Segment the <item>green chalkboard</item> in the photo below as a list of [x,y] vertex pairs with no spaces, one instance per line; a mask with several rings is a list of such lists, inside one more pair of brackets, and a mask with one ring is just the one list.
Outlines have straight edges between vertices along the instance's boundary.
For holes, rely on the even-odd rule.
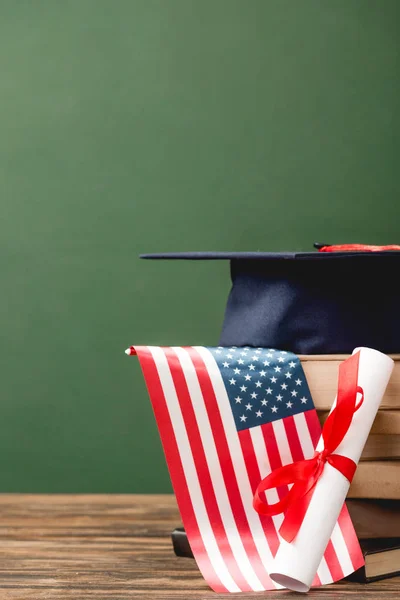
[[138,260],[139,252],[187,250],[246,250],[311,249],[313,241],[384,243],[399,243],[400,65],[400,3],[396,0],[337,0],[333,2],[276,0],[0,0],[0,242],[1,246],[0,345],[1,370],[0,439],[0,491],[67,492],[149,492],[170,490],[169,479],[150,406],[137,361],[123,354],[129,344],[216,344],[230,282],[227,264],[151,263]]

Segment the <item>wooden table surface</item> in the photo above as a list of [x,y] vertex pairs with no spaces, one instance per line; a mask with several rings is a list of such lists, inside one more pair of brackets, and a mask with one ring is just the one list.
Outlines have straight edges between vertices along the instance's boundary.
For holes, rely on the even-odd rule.
[[[208,588],[198,571],[194,559],[174,557],[170,539],[170,531],[181,523],[174,497],[169,495],[7,495],[0,495],[0,600],[16,599],[21,600],[100,599],[184,599],[193,600],[235,597],[245,600],[266,595],[275,595],[278,600],[293,599],[296,594],[284,591],[234,595],[217,595]],[[339,600],[346,598],[400,599],[400,577],[366,585],[344,582],[313,590],[308,595],[314,600],[328,599]]]

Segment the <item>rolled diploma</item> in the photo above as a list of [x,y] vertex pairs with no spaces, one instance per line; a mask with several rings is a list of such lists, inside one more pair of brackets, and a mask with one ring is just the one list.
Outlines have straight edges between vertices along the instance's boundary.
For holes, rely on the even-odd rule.
[[[338,518],[350,486],[350,482],[336,469],[327,463],[317,483],[302,524],[294,540],[290,544],[282,539],[273,563],[270,575],[274,581],[294,591],[307,592],[310,588]],[[357,464],[359,460],[395,364],[391,358],[375,350],[363,347],[354,349],[353,354],[360,351],[358,381],[364,392],[364,401],[353,417],[351,424],[343,440],[334,453],[349,457]],[[317,450],[322,450],[324,446],[322,436],[317,446]],[[335,400],[331,412],[336,404]]]

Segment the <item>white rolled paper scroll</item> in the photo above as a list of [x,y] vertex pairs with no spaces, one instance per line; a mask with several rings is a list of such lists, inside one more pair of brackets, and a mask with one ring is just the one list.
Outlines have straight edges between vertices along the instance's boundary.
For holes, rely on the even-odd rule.
[[[290,544],[282,539],[273,564],[270,575],[275,582],[295,591],[307,592],[311,586],[340,513],[350,485],[349,481],[337,469],[326,463],[316,486],[302,524],[294,540]],[[375,350],[363,347],[354,349],[353,355],[359,351],[358,385],[365,391],[363,403],[354,415],[348,431],[335,452],[351,459],[357,464],[359,460],[395,364],[391,358]],[[324,444],[321,436],[317,448],[318,452],[323,449]],[[337,403],[335,399],[331,412]]]

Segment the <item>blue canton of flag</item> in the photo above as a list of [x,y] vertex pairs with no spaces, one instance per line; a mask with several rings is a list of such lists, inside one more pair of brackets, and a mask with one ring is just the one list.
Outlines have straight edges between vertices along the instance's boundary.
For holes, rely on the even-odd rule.
[[302,366],[298,357],[292,353],[278,350],[246,347],[217,348],[207,348],[214,356],[220,370],[229,399],[236,425],[238,431],[261,425],[313,409],[314,405]]

